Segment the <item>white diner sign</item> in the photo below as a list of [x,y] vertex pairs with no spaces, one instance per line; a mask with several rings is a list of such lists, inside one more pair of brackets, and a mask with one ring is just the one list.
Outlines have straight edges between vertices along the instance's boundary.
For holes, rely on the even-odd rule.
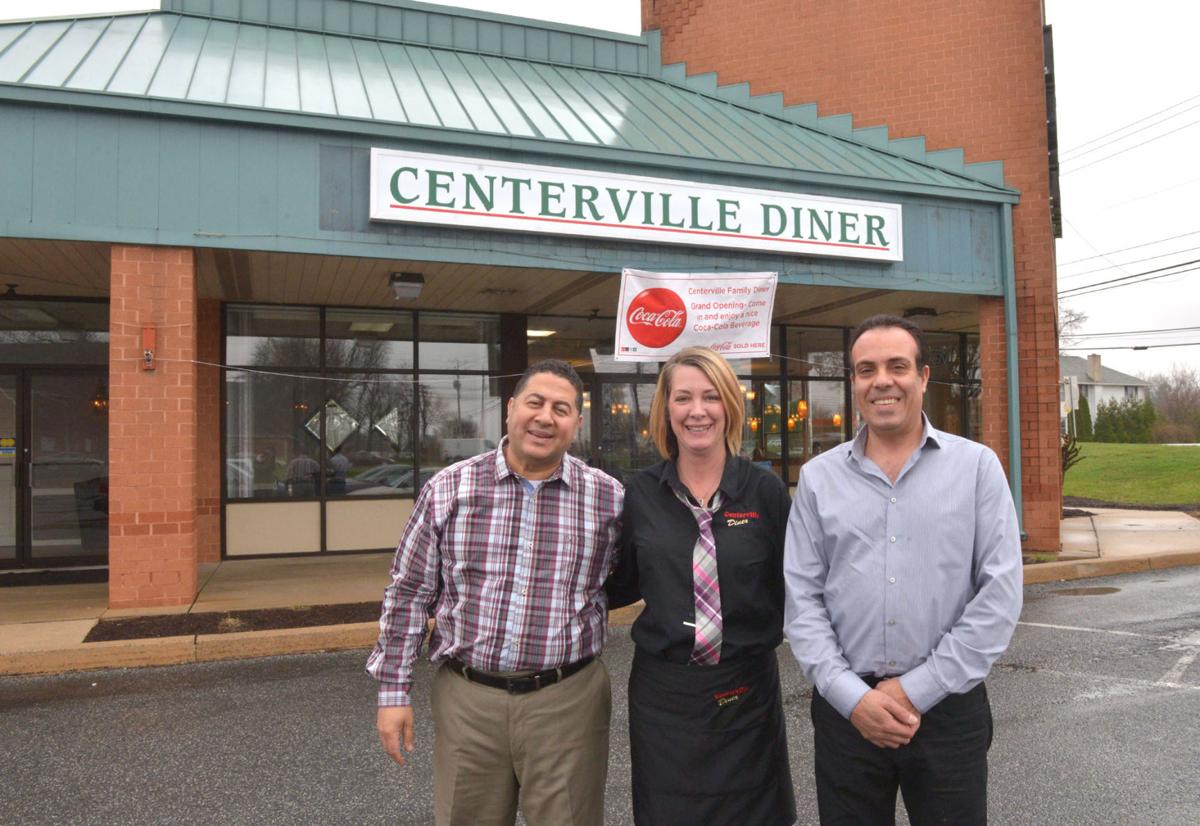
[[602,238],[889,261],[902,261],[901,205],[805,195],[577,169],[526,165],[483,159],[372,148],[371,152],[370,219]]
[[623,272],[618,306],[614,356],[617,361],[664,361],[684,346],[709,346],[731,359],[770,358],[771,321],[777,280],[777,272],[703,274],[646,272],[627,268]]

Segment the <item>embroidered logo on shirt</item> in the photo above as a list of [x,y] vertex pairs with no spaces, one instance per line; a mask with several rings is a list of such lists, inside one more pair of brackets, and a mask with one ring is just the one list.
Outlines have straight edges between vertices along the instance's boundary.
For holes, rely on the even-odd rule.
[[758,520],[760,517],[758,511],[727,511],[723,513],[728,527],[733,527],[747,524],[752,520]]
[[718,706],[725,706],[740,699],[749,690],[748,686],[740,686],[730,690],[716,693],[713,696]]

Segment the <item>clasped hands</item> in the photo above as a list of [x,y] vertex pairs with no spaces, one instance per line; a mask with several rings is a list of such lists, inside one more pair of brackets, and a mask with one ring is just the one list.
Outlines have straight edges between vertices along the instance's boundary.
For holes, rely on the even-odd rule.
[[890,678],[880,682],[877,686],[866,693],[852,711],[850,721],[865,739],[878,747],[887,748],[898,748],[909,743],[919,727],[921,716],[909,699],[898,678]]

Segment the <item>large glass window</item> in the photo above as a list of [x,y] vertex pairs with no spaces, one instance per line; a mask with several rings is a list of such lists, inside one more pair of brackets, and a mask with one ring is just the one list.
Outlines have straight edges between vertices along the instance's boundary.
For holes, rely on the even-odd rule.
[[420,367],[424,370],[465,370],[486,371],[499,369],[500,335],[499,317],[495,316],[460,314],[422,313],[419,318],[420,340]]
[[[354,503],[380,499],[379,514],[395,518],[385,499],[412,499],[433,473],[449,463],[497,446],[503,422],[497,375],[500,362],[499,317],[485,315],[354,309],[231,305],[226,308],[225,435],[225,490],[227,501],[315,500],[322,513],[319,534],[345,522],[349,513],[367,512]],[[338,539],[322,535],[316,547],[344,550],[353,541],[344,524]],[[330,500],[341,502],[338,519],[331,519]]]
[[420,381],[419,396],[421,429],[420,452],[422,481],[442,467],[497,447],[501,437],[501,402],[497,380],[484,375],[443,375],[422,373]]
[[313,370],[320,369],[320,336],[319,311],[314,308],[290,307],[250,307],[230,306],[226,312],[226,364],[240,366],[263,367],[290,367]]
[[230,369],[225,373],[226,415],[226,495],[230,498],[309,498],[318,495],[320,467],[320,379],[318,375],[281,375]]
[[357,369],[367,371],[397,369],[410,369],[414,367],[413,318],[409,312],[369,312],[331,309],[326,312],[325,327],[325,364],[327,369]]
[[68,365],[102,365],[108,362],[109,328],[109,307],[105,302],[58,301],[27,301],[7,299],[0,303],[0,363],[32,365],[39,364]]
[[840,328],[821,328],[787,327],[786,343],[787,347],[787,372],[792,375],[813,376],[836,378],[845,378],[847,374],[846,366],[847,360],[845,349],[845,332]]

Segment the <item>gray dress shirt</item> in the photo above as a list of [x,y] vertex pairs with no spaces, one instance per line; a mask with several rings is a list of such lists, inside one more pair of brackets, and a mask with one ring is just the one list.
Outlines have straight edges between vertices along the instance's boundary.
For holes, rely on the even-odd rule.
[[785,633],[805,675],[825,699],[847,718],[869,688],[861,677],[901,675],[901,685],[915,707],[923,714],[949,694],[964,693],[982,681],[1009,642],[1022,606],[1022,560],[1018,522],[1007,482],[997,456],[984,445],[933,429],[926,418],[920,445],[908,459],[894,484],[865,453],[866,427],[851,441],[820,455],[803,466],[789,516],[784,563],[786,588]]

